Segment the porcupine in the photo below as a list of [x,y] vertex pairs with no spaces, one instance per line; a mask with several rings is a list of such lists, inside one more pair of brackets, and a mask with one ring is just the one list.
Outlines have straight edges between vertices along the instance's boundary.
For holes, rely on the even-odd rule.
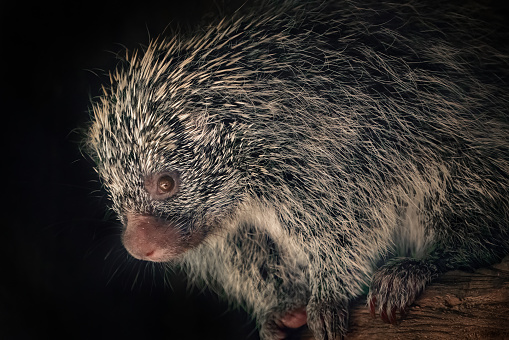
[[369,288],[368,301],[372,312],[391,322],[415,300],[426,284],[446,270],[491,264],[509,252],[508,53],[490,39],[491,31],[468,15],[469,10],[437,2],[321,1],[286,1],[266,2],[230,16],[191,35],[155,39],[144,51],[131,54],[111,76],[111,85],[93,105],[93,120],[88,133],[88,147],[123,227],[123,244],[136,259],[180,264],[194,281],[206,283],[246,308],[256,319],[262,339],[283,338],[287,328],[296,328],[306,323],[318,339],[332,339],[346,332],[349,302]]

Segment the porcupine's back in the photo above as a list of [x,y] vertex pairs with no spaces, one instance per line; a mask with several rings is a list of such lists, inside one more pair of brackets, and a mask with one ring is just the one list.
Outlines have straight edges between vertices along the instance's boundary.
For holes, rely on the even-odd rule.
[[[209,88],[207,114],[244,124],[242,157],[249,196],[262,197],[267,206],[274,206],[284,232],[294,236],[283,241],[293,244],[287,252],[315,259],[311,273],[333,270],[352,296],[360,292],[381,254],[387,251],[393,254],[421,256],[436,242],[464,244],[482,242],[480,236],[486,233],[501,236],[507,226],[509,154],[507,144],[508,91],[508,59],[483,38],[486,32],[477,23],[459,15],[454,8],[414,3],[408,5],[347,2],[329,10],[322,8],[288,11],[264,22],[265,16],[239,23],[235,32],[241,36],[224,51],[220,50],[229,68],[239,67],[239,71],[228,71],[218,84]],[[261,256],[257,262],[256,248],[252,253],[239,256],[234,268],[244,268],[253,263],[263,269],[268,249],[257,249]],[[281,278],[286,275],[280,257],[272,266]],[[251,227],[247,227],[227,241],[236,245]],[[278,231],[268,239],[253,242],[272,246]],[[404,235],[394,236],[413,223],[426,226],[403,231]],[[298,267],[303,264],[290,262],[288,266]],[[199,267],[211,269],[208,264]]]

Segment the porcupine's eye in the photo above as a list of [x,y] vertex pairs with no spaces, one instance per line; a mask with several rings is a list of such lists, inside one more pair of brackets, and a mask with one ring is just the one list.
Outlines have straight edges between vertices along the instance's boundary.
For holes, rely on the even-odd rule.
[[163,175],[158,179],[157,186],[158,192],[161,194],[167,194],[171,192],[175,186],[175,182],[173,178],[169,175]]
[[176,172],[164,172],[160,173],[155,173],[148,176],[144,179],[144,183],[145,189],[150,195],[152,199],[159,200],[164,200],[172,196],[177,193],[178,189],[178,183],[179,177]]

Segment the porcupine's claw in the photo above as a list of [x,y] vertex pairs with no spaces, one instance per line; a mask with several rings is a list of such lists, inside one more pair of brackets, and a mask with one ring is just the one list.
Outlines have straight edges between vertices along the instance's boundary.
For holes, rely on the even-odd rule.
[[368,298],[368,305],[370,309],[370,314],[374,317],[378,314],[384,322],[394,324],[397,322],[397,313],[402,319],[406,314],[405,309],[412,304],[422,291],[427,283],[436,277],[438,271],[435,265],[429,261],[406,258],[396,258],[379,268],[373,277]]

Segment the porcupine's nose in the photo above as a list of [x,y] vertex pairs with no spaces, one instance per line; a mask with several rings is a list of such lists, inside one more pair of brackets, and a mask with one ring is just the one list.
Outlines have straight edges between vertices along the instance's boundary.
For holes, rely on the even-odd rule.
[[132,256],[138,259],[156,262],[164,262],[170,260],[184,251],[181,242],[181,237],[175,227],[166,221],[150,215],[132,214],[127,214],[127,222],[123,237],[123,243],[125,247]]

